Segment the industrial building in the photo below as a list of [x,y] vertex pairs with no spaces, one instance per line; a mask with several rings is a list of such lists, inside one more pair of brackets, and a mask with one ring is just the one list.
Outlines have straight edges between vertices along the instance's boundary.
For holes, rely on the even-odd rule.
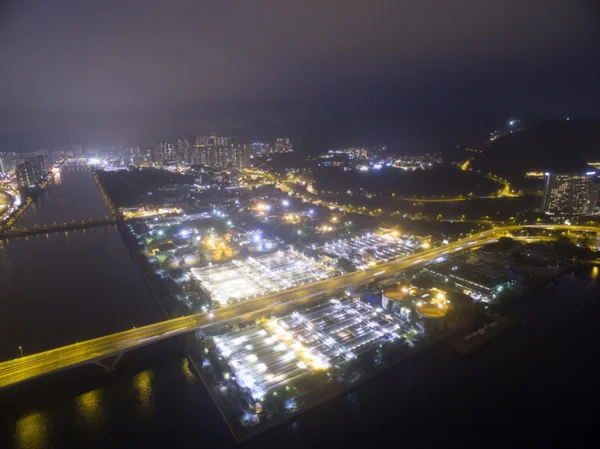
[[347,239],[341,239],[326,243],[321,247],[317,249],[323,256],[325,260],[334,261],[340,258],[344,258],[351,262],[358,270],[378,263],[390,261],[415,251],[405,239],[397,238],[391,235],[379,236],[372,233],[367,233],[363,235]]
[[264,295],[270,292],[275,292],[324,279],[331,276],[331,272],[322,265],[312,259],[292,250],[288,250],[257,257],[249,257],[243,260],[235,260],[224,264],[192,269],[192,274],[202,287],[210,296],[212,300],[224,305],[232,301],[236,301]]
[[330,299],[331,300],[302,312],[296,312],[281,318],[270,320],[265,325],[251,327],[242,331],[215,337],[213,340],[221,356],[225,358],[237,383],[244,389],[248,390],[253,399],[257,400],[262,398],[271,391],[284,387],[289,383],[307,374],[312,370],[323,370],[357,357],[357,355],[385,342],[399,338],[401,323],[394,317],[359,301]]
[[456,261],[448,261],[437,264],[426,266],[422,269],[424,273],[428,273],[440,278],[445,282],[453,286],[460,291],[477,300],[484,302],[489,302],[496,298],[501,291],[513,284],[503,270],[492,270],[485,266],[479,266]]

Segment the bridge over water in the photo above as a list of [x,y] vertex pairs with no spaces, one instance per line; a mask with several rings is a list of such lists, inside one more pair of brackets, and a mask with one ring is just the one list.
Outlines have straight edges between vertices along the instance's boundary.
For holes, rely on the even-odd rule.
[[108,217],[76,221],[71,221],[63,223],[56,223],[48,225],[41,225],[28,228],[15,228],[4,231],[0,234],[0,238],[24,236],[36,234],[71,230],[116,223],[116,218],[110,216]]
[[162,340],[200,329],[204,329],[238,320],[247,320],[264,314],[268,311],[274,312],[296,302],[308,302],[352,285],[362,285],[380,276],[386,276],[405,269],[419,266],[447,254],[456,254],[476,248],[495,241],[507,233],[526,227],[549,229],[564,229],[572,231],[583,231],[600,232],[600,227],[540,225],[515,225],[488,230],[440,247],[414,254],[364,270],[302,286],[292,289],[249,300],[213,311],[165,321],[105,336],[0,363],[0,389],[5,388],[39,377],[88,364],[96,364],[111,369],[124,353]]
[[[0,239],[10,237],[25,236],[35,234],[46,233],[71,230],[116,223],[120,216],[119,211],[105,191],[95,172],[94,175],[94,181],[104,201],[111,214],[104,217],[78,220],[73,220],[48,224],[31,226],[26,228],[15,228],[17,221],[32,203],[31,198],[28,198],[18,214],[11,218],[11,219],[0,232]],[[92,171],[88,166],[81,167],[77,165],[71,166],[65,164],[62,168],[63,170],[71,168],[75,171]],[[42,187],[45,188],[52,178],[50,176]]]

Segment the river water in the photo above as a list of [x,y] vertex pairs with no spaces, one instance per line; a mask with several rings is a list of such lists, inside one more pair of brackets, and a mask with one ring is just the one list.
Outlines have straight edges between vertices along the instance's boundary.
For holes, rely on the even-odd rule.
[[[556,286],[519,301],[520,326],[468,360],[454,356],[442,343],[356,389],[269,431],[248,442],[243,447],[432,447],[504,447],[593,446],[599,442],[595,428],[597,412],[597,356],[600,352],[600,288],[598,284],[598,268],[586,267],[560,277]],[[236,446],[211,399],[189,365],[182,346],[176,338],[126,354],[114,373],[108,374],[96,366],[87,366],[0,392],[0,448],[68,449],[91,448],[226,448]],[[0,250],[1,359],[17,356],[18,345],[31,352],[161,319],[157,305],[115,227],[102,227],[47,236],[6,240]]]
[[93,175],[88,169],[69,166],[65,166],[64,171],[53,174],[52,180],[47,189],[42,192],[40,196],[27,210],[17,223],[17,228],[27,228],[40,225],[48,225],[76,220],[79,221],[110,216],[110,212],[97,188]]
[[[149,323],[162,319],[159,307],[144,279],[137,264],[125,245],[115,225],[114,225],[0,240],[0,299],[2,303],[0,322],[3,337],[0,341],[0,361],[19,355],[18,345],[27,353],[37,352]],[[53,183],[30,207],[16,225],[21,227],[80,219],[84,216],[95,218],[106,216],[108,210],[90,171],[55,173]]]

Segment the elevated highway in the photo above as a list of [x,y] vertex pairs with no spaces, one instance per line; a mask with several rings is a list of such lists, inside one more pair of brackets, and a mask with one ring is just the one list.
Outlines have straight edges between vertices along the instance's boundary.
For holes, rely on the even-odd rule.
[[359,271],[242,302],[213,311],[165,321],[58,348],[0,363],[0,390],[36,378],[91,363],[101,364],[103,360],[113,357],[118,357],[127,352],[143,346],[200,329],[204,329],[242,319],[250,319],[271,312],[275,312],[289,304],[300,302],[308,302],[323,295],[354,285],[364,284],[381,276],[386,276],[405,269],[417,267],[446,255],[458,254],[496,241],[497,238],[524,227],[600,232],[600,227],[540,225],[529,226],[515,225],[485,231],[441,247],[431,249],[378,265],[363,271]]

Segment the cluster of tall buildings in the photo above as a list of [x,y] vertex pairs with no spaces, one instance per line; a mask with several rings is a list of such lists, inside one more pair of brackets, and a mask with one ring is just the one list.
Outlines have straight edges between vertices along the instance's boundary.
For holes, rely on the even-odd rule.
[[585,216],[594,215],[598,207],[598,203],[600,188],[600,177],[596,171],[578,173],[545,173],[545,186],[543,204],[543,209],[546,214],[554,216]]
[[250,151],[247,145],[238,143],[236,138],[228,136],[219,136],[213,135],[211,136],[205,136],[197,137],[191,152],[190,162],[194,164],[199,164],[221,169],[230,168],[244,169],[250,166]]
[[17,182],[19,188],[30,188],[41,184],[43,177],[47,172],[47,168],[44,159],[43,155],[38,155],[27,159],[26,161],[17,165],[15,171]]
[[367,159],[369,154],[369,149],[366,147],[353,147],[349,148],[345,148],[331,149],[327,152],[325,157],[337,155],[344,155],[351,159]]
[[277,138],[275,144],[274,151],[272,152],[279,153],[288,153],[293,152],[293,149],[291,141],[289,138]]
[[196,137],[193,142],[188,139],[180,139],[175,142],[160,142],[154,145],[151,150],[153,162],[167,165],[176,163],[199,164],[221,169],[232,168],[242,169],[250,166],[250,159],[252,155],[271,153],[287,153],[293,151],[291,140],[287,138],[278,138],[274,145],[262,143],[254,143],[250,145],[240,143],[235,137],[227,136],[210,135]]

